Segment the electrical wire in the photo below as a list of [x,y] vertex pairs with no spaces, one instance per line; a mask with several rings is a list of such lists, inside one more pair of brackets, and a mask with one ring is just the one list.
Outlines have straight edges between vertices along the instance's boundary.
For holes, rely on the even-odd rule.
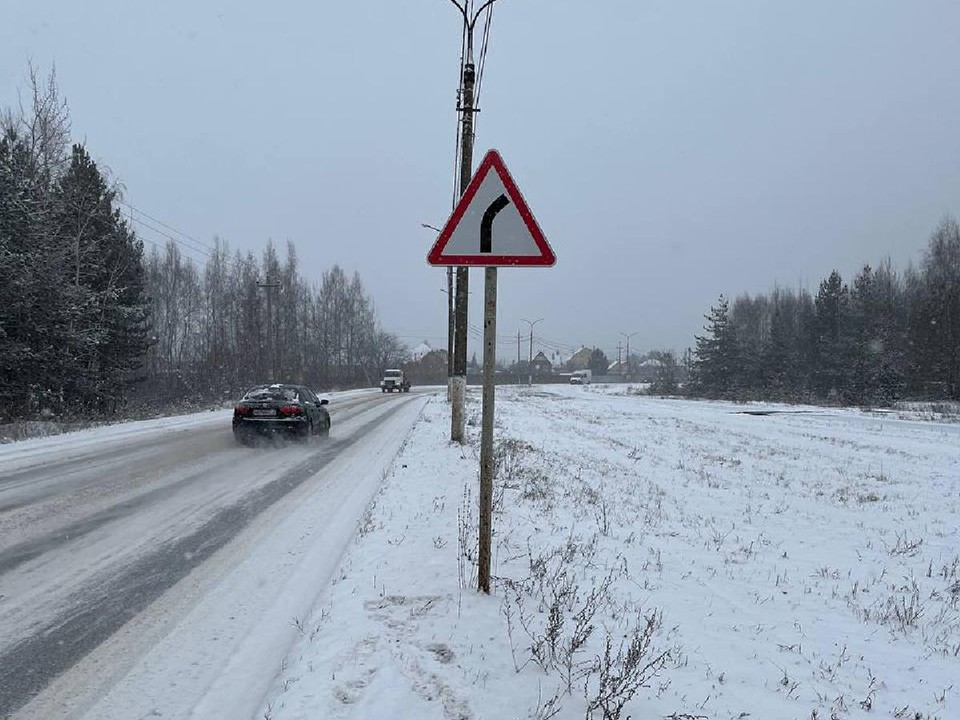
[[[141,230],[147,230],[167,240],[167,245],[171,242],[183,248],[194,255],[187,255],[188,260],[206,263],[216,258],[216,252],[196,248],[184,242],[180,239],[155,227],[141,218],[129,217]],[[249,267],[249,262],[245,259],[226,256],[222,258],[224,263],[242,272]],[[165,246],[154,241],[138,232],[138,237],[159,250],[163,250]]]
[[[516,337],[512,335],[497,334],[498,342],[515,342]],[[483,332],[483,329],[475,324],[468,321],[468,327],[474,334],[482,336]]]
[[[218,253],[223,263],[239,271],[244,271],[250,267],[250,262],[246,258],[227,255],[226,250],[223,246],[218,247],[204,242],[191,235],[180,230],[124,200],[119,201],[132,211],[127,218],[143,230],[148,230],[158,236],[183,248],[193,254],[187,256],[191,261],[196,260],[204,263],[217,259]],[[164,246],[140,234],[139,237],[159,250],[163,250]],[[165,228],[168,232],[159,228]]]
[[[470,335],[476,339],[484,340],[483,329],[469,322],[468,322],[468,330]],[[513,345],[516,341],[516,337],[508,336],[498,335],[496,341],[498,345]]]
[[131,216],[131,221],[141,228],[148,230],[163,238],[180,246],[193,253],[203,256],[204,260],[212,259],[212,254],[208,251],[194,247],[184,242],[178,238],[164,231],[159,229],[143,219]]
[[128,201],[121,199],[120,203],[124,205],[132,211],[147,218],[147,219],[184,238],[210,252],[215,252],[215,247],[184,232],[134,206]]
[[463,75],[467,61],[467,51],[468,27],[465,20],[462,28],[460,68],[458,80],[459,86],[457,97],[457,124],[454,158],[453,185],[451,212],[456,206],[460,196],[461,150],[463,127],[463,119],[461,115]]
[[490,31],[492,23],[493,3],[487,7],[485,14],[483,35],[477,68],[477,76],[475,96],[475,105],[479,106],[483,78],[485,65],[489,44]]
[[[194,237],[175,228],[169,224],[134,206],[122,198],[119,202],[131,211],[127,218],[142,229],[149,230],[161,237],[180,246],[193,253],[202,256],[203,261],[214,259],[218,249],[199,240]],[[163,249],[160,245],[143,236],[143,239],[158,248]],[[179,236],[177,237],[156,227],[155,224]]]

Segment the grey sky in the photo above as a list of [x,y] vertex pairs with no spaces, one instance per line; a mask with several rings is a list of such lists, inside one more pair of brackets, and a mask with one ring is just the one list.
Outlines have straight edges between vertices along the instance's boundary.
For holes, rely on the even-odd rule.
[[[544,318],[535,333],[553,343],[598,345],[615,355],[619,332],[636,332],[631,348],[687,347],[716,295],[766,291],[774,284],[813,289],[835,267],[847,278],[863,263],[890,257],[899,268],[918,260],[931,230],[945,213],[960,214],[960,55],[956,38],[960,9],[956,0],[749,2],[498,0],[482,91],[476,161],[488,147],[498,147],[559,258],[552,269],[501,269],[498,334],[527,333],[521,318]],[[0,107],[16,104],[29,58],[45,73],[55,61],[60,85],[70,105],[74,134],[121,181],[132,204],[198,239],[221,235],[233,248],[261,250],[266,240],[296,242],[304,275],[315,278],[334,262],[359,273],[378,306],[383,324],[413,346],[423,339],[445,347],[446,316],[444,271],[424,264],[433,235],[419,223],[441,224],[451,209],[459,32],[458,15],[448,0],[322,2],[38,1],[5,6],[0,27]],[[482,271],[472,271],[472,324],[481,327]],[[507,360],[516,356],[516,342],[505,340],[498,353]]]

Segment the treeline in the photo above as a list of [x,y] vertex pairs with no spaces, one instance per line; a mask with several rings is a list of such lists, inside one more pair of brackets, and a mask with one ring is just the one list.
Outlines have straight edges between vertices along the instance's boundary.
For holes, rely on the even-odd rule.
[[65,103],[59,98],[53,77],[43,86],[33,74],[31,108],[27,111],[5,113],[0,120],[0,414],[7,417],[73,408],[81,412],[111,412],[121,402],[147,347],[149,325],[141,244],[118,210],[116,193],[82,144],[69,145],[69,119]]
[[887,261],[876,268],[865,266],[847,284],[836,270],[820,283],[817,294],[780,288],[756,297],[739,296],[730,304],[723,295],[710,310],[704,335],[696,337],[690,392],[710,397],[825,402],[853,405],[888,404],[905,397],[960,400],[960,227],[954,218],[945,218],[932,234],[919,268],[910,267],[900,274]]
[[82,144],[71,144],[68,105],[59,96],[54,76],[42,83],[31,67],[31,107],[0,115],[0,420],[48,414],[97,415],[114,413],[132,400],[160,406],[183,399],[210,400],[233,394],[252,384],[268,381],[298,381],[318,388],[373,384],[384,367],[405,360],[406,349],[397,338],[379,329],[375,309],[358,276],[348,277],[337,265],[323,273],[320,283],[312,287],[300,276],[294,247],[290,245],[283,263],[270,243],[259,262],[253,255],[230,254],[225,243],[217,241],[201,269],[181,253],[175,241],[144,256],[144,245],[119,209],[119,194]]
[[203,267],[199,268],[172,242],[147,256],[146,270],[154,332],[145,363],[146,377],[139,394],[164,401],[181,397],[208,399],[232,395],[256,383],[279,381],[303,383],[317,389],[375,385],[385,367],[397,365],[408,357],[408,350],[395,336],[379,328],[374,306],[357,273],[350,277],[337,265],[323,272],[319,283],[312,286],[301,277],[295,247],[288,243],[286,257],[282,263],[272,243],[268,243],[260,262],[251,254],[230,253],[225,242],[217,240]]

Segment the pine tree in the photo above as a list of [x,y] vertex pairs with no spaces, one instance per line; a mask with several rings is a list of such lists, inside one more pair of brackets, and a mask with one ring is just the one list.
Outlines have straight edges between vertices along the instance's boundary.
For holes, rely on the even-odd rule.
[[69,134],[69,113],[58,92],[54,73],[43,84],[36,70],[30,66],[31,105],[18,111],[0,114],[0,413],[16,415],[32,414],[40,410],[59,410],[62,398],[57,390],[71,365],[71,358],[63,353],[73,305],[63,292],[63,258],[56,241],[54,188],[65,164],[67,138]]
[[736,336],[735,332],[729,321],[728,315],[729,311],[728,302],[724,296],[720,295],[717,305],[711,307],[709,315],[704,316],[707,321],[706,335],[696,337],[696,343],[694,367],[694,385],[697,391],[708,396],[730,396],[737,390],[734,381],[738,366]]
[[39,369],[36,335],[32,332],[40,292],[44,289],[35,273],[41,258],[36,251],[36,244],[42,233],[36,213],[30,210],[38,205],[39,197],[35,183],[36,169],[28,150],[13,131],[9,129],[0,140],[0,406],[15,415],[30,410],[30,388],[41,381]]
[[728,385],[730,389],[736,388],[738,393],[754,394],[763,392],[763,357],[768,329],[769,301],[767,297],[762,295],[752,298],[748,295],[741,295],[736,298],[729,308],[728,317],[728,324],[735,339],[735,354],[737,361],[728,378]]
[[817,330],[814,386],[817,393],[821,398],[831,397],[844,400],[849,375],[851,348],[849,340],[849,292],[839,273],[835,269],[826,280],[822,281],[815,301]]
[[589,358],[588,367],[594,375],[606,375],[608,372],[610,364],[608,359],[604,352],[598,348],[593,350]]
[[673,352],[669,351],[664,351],[650,354],[661,363],[657,369],[655,382],[651,385],[651,391],[656,394],[665,395],[672,395],[677,393],[679,388],[678,381],[678,366],[676,358]]
[[69,167],[57,185],[57,233],[69,272],[66,289],[73,306],[67,350],[76,361],[76,374],[65,380],[64,390],[69,400],[91,409],[113,411],[123,399],[146,350],[149,328],[143,262],[143,245],[126,224],[115,204],[116,195],[82,145],[74,145]]
[[861,404],[868,403],[889,404],[900,396],[905,382],[904,341],[905,332],[904,315],[901,309],[904,302],[897,278],[887,263],[874,270],[867,264],[854,279],[850,305],[851,362],[847,398],[849,402]]
[[795,364],[793,349],[793,333],[787,311],[781,304],[777,302],[770,321],[769,333],[763,349],[760,375],[763,385],[763,394],[770,399],[785,400],[791,397],[794,386]]
[[948,217],[942,221],[931,237],[923,262],[921,284],[912,330],[913,338],[918,346],[917,354],[920,372],[927,381],[940,385],[949,399],[960,399],[960,226],[955,219]]

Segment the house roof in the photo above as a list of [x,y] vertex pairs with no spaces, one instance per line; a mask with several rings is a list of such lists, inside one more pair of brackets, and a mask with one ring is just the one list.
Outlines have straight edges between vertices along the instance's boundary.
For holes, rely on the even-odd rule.
[[574,364],[586,366],[589,362],[594,349],[592,348],[582,347],[574,353],[567,361],[568,364]]
[[428,341],[425,340],[411,351],[412,360],[418,361],[433,350]]

